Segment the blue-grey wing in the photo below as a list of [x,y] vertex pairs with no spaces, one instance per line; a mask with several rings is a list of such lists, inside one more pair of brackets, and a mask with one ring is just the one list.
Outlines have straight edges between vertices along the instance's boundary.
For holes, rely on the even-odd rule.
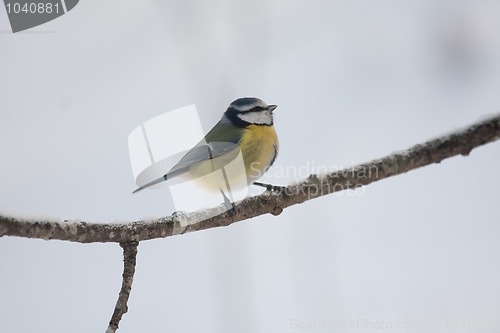
[[170,179],[179,175],[186,173],[189,169],[191,167],[205,161],[211,160],[235,150],[234,149],[238,147],[238,145],[231,142],[212,142],[205,144],[199,144],[186,153],[176,165],[165,175],[166,179]]
[[133,193],[135,193],[141,190],[182,174],[188,172],[190,167],[211,159],[215,158],[230,152],[237,148],[241,137],[241,130],[232,125],[228,119],[224,116],[215,127],[206,135],[204,140],[199,143],[185,154],[177,164],[172,167],[165,175],[146,184],[136,189]]
[[217,157],[227,153],[236,148],[241,138],[241,129],[234,126],[231,123],[224,115],[223,118],[210,130],[202,141],[184,155],[178,163],[165,175],[166,179],[174,177],[187,172],[190,167],[197,164]]

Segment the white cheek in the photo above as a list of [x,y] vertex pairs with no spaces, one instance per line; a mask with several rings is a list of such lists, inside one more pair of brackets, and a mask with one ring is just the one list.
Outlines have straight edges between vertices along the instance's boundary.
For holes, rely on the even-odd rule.
[[265,111],[261,112],[250,112],[239,114],[238,113],[238,117],[242,120],[252,124],[259,124],[272,125],[272,116],[270,112],[271,111]]

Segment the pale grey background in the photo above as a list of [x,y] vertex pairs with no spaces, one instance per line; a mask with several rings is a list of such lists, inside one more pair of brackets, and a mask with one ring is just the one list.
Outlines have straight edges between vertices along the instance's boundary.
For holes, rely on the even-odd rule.
[[[258,96],[278,106],[275,123],[282,144],[276,167],[326,166],[343,167],[380,157],[468,124],[500,110],[500,2],[487,0],[297,1],[259,1],[240,3],[228,1],[108,1],[84,0],[65,16],[24,33],[11,34],[5,11],[0,8],[0,213],[28,217],[76,218],[93,221],[123,221],[167,215],[174,211],[167,191],[146,191],[132,196],[135,186],[128,159],[127,136],[139,124],[164,112],[196,102],[205,129],[211,128],[231,101],[240,96]],[[120,332],[372,332],[376,327],[355,326],[358,320],[392,325],[392,332],[497,332],[500,328],[500,225],[499,221],[500,143],[474,150],[468,158],[459,157],[371,185],[360,195],[341,193],[289,208],[278,217],[264,216],[225,228],[140,243],[138,265],[128,312],[122,320]],[[65,242],[2,238],[0,242],[0,332],[103,332],[112,312],[121,281],[122,251],[116,244],[74,244]],[[273,169],[265,180],[287,184],[295,177],[273,177]],[[403,327],[399,324],[430,325],[432,329]],[[457,325],[468,319],[466,326],[447,326],[448,319]]]

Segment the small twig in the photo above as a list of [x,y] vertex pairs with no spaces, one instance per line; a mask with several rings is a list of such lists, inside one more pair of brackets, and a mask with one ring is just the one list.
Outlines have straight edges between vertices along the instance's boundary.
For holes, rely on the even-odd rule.
[[118,329],[119,323],[122,317],[128,310],[127,304],[131,289],[134,275],[135,271],[136,261],[138,242],[130,242],[126,243],[120,243],[120,245],[123,249],[124,263],[124,268],[122,276],[122,284],[118,299],[116,304],[115,309],[108,326],[106,333],[114,333]]

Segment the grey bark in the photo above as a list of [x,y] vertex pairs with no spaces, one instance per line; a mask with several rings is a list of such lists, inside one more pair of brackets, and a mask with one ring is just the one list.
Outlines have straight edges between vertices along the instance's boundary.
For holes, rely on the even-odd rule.
[[438,163],[447,158],[458,155],[467,156],[472,149],[496,140],[500,138],[500,114],[465,128],[415,146],[400,152],[346,169],[324,175],[310,175],[305,181],[285,187],[282,191],[267,191],[260,195],[248,198],[236,203],[236,213],[224,212],[223,206],[189,213],[177,212],[170,216],[149,220],[144,220],[126,223],[89,223],[82,221],[70,221],[29,220],[0,215],[0,236],[13,236],[29,238],[56,239],[82,243],[105,242],[127,243],[167,237],[183,233],[230,225],[230,224],[268,213],[278,215],[287,207],[328,194],[348,189],[352,189],[434,163]]

